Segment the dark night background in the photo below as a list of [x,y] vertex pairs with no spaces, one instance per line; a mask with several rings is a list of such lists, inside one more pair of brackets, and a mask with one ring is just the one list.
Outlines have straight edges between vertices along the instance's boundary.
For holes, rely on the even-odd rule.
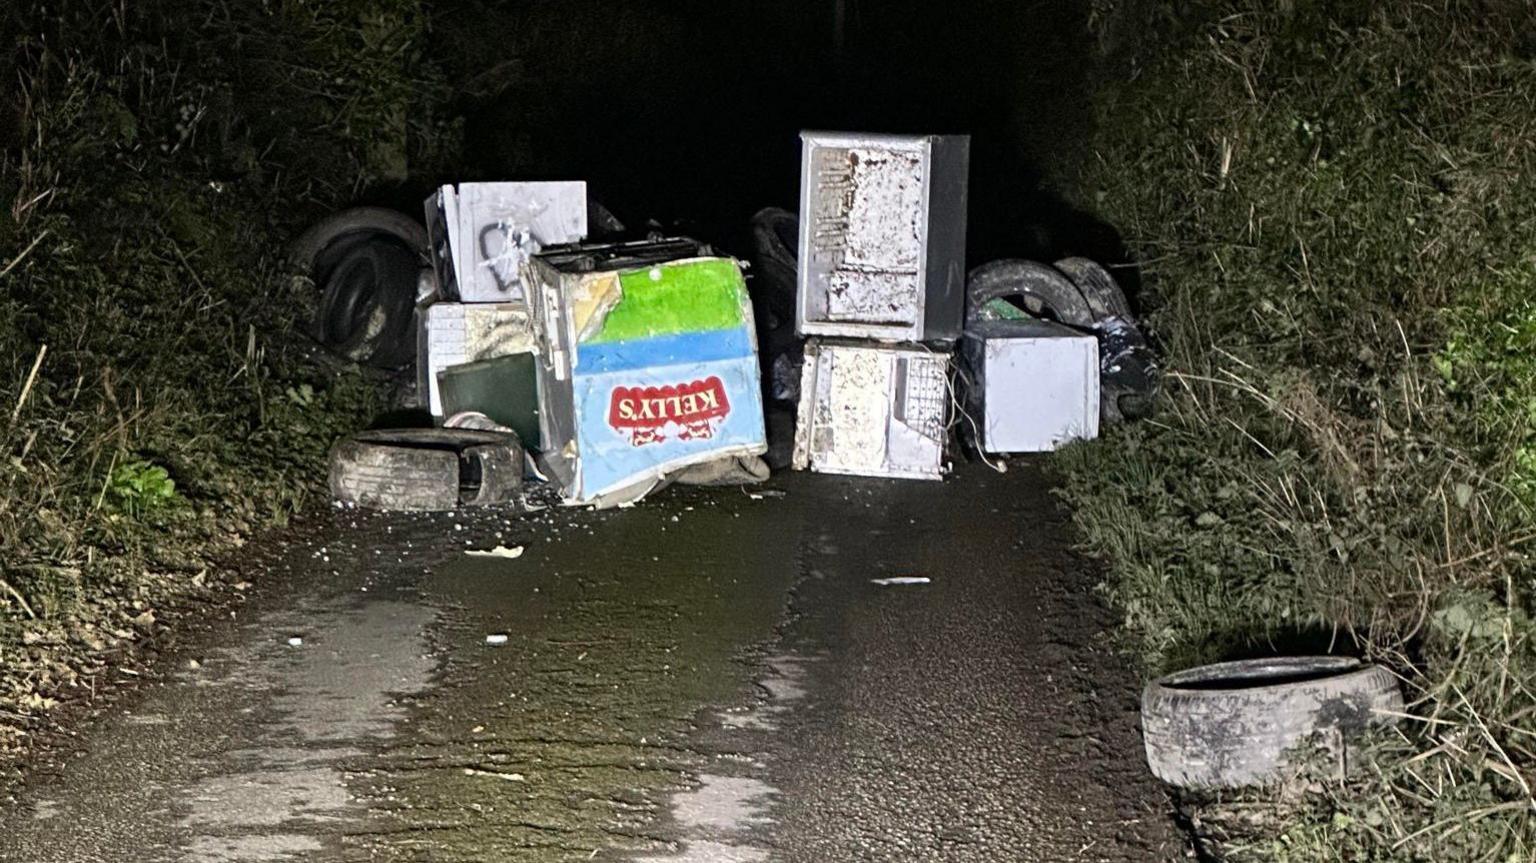
[[977,259],[1034,250],[1108,251],[1106,235],[1062,230],[1071,213],[1038,186],[1046,165],[1064,166],[1083,155],[1089,128],[1091,40],[1085,23],[1087,4],[966,1],[938,5],[906,0],[880,3],[847,2],[839,41],[836,4],[809,0],[747,4],[700,2],[570,2],[507,8],[466,0],[443,0],[433,12],[437,53],[458,96],[454,107],[466,117],[464,176],[586,178],[594,196],[626,219],[686,220],[714,240],[743,227],[760,206],[797,207],[799,132],[807,128],[972,135],[972,255]]

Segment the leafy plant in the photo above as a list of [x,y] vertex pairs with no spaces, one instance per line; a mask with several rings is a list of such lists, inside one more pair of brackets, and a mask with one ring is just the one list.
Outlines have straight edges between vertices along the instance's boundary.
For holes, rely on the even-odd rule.
[[180,502],[174,482],[165,468],[143,460],[134,460],[119,465],[113,470],[106,487],[106,497],[116,509],[134,518],[155,515],[168,511]]

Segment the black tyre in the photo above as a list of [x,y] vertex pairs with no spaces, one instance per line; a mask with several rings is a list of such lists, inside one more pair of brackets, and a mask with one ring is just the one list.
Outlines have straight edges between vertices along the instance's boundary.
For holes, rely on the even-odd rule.
[[797,291],[797,268],[799,220],[795,214],[779,208],[765,208],[752,217],[754,280],[754,294],[759,304],[773,318],[767,323],[771,329],[794,320]]
[[293,267],[301,271],[310,271],[325,250],[346,238],[361,235],[369,235],[393,238],[405,247],[421,255],[423,262],[427,261],[428,239],[426,229],[421,223],[401,212],[381,207],[354,207],[328,216],[313,225],[288,247],[288,257]]
[[316,223],[288,248],[290,264],[310,276],[320,291],[312,331],[316,339],[338,355],[357,363],[388,369],[400,369],[414,358],[414,305],[422,270],[428,266],[426,228],[401,212],[377,207],[358,207],[338,212]]
[[1130,305],[1123,290],[1107,269],[1087,258],[1073,257],[1056,262],[1054,267],[1065,275],[1078,289],[1088,303],[1097,321],[1115,316],[1131,322],[1132,314]]
[[350,244],[324,275],[321,299],[316,318],[316,329],[319,340],[338,354],[359,363],[390,369],[401,368],[415,357],[414,308],[420,268],[416,256],[397,242],[386,238],[368,238]]
[[1343,758],[1350,740],[1369,723],[1393,723],[1404,708],[1398,680],[1388,669],[1350,658],[1319,656],[1248,660],[1198,667],[1166,676],[1146,686],[1142,699],[1142,723],[1148,764],[1155,775],[1164,782],[1184,788],[1231,788],[1269,783],[1282,775],[1287,751],[1313,737]]
[[1048,317],[1070,326],[1089,329],[1096,322],[1091,307],[1080,291],[1065,275],[1053,268],[1037,262],[1018,259],[1003,259],[984,264],[970,271],[967,283],[967,320],[977,320],[984,305],[993,299],[1016,297],[1021,300],[1026,311],[1038,317]]
[[523,449],[515,434],[465,429],[392,429],[361,432],[339,442],[330,453],[329,485],[334,499],[373,509],[412,511],[438,511],[455,509],[461,506],[501,503],[513,500],[521,489],[524,466]]

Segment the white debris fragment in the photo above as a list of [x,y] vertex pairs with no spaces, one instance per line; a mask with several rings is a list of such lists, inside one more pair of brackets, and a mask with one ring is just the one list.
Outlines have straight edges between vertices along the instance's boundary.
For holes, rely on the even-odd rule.
[[498,646],[506,644],[508,640],[508,635],[504,633],[494,633],[486,635],[485,642],[488,645]]
[[879,586],[890,586],[909,585],[930,584],[931,578],[924,576],[899,576],[893,577],[871,579],[869,583]]
[[288,646],[293,647],[298,647],[303,645],[303,638],[299,636],[292,636],[287,639]]
[[498,771],[467,767],[463,769],[464,775],[469,776],[481,776],[499,779],[511,782],[523,782],[527,780],[524,774],[516,772],[503,773]]
[[522,556],[524,550],[523,546],[507,547],[500,544],[489,550],[472,549],[465,552],[467,556],[510,559],[516,559]]

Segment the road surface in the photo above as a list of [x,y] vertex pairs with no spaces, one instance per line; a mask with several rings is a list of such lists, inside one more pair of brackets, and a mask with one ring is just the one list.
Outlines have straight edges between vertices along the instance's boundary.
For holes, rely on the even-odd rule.
[[[1134,671],[1107,639],[1112,619],[1093,596],[1094,570],[1068,550],[1069,528],[1038,468],[1020,463],[1003,476],[973,465],[941,484],[787,474],[760,488],[668,489],[627,510],[406,516],[337,511],[333,523],[250,557],[253,600],[178,649],[162,670],[33,772],[0,813],[0,860],[36,863],[314,861],[1156,861],[1183,857],[1166,798],[1144,770],[1136,728]],[[501,545],[521,555],[467,555]],[[928,579],[926,583],[875,585],[881,578]]]

